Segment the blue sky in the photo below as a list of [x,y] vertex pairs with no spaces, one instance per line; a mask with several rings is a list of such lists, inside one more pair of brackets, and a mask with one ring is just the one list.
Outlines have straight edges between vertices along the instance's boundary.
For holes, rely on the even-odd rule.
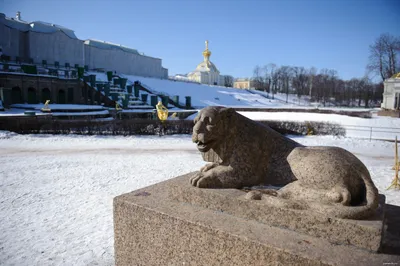
[[137,49],[145,54],[163,59],[163,66],[169,69],[169,74],[186,73],[192,71],[203,59],[204,41],[209,39],[209,47],[212,53],[211,58],[222,74],[229,74],[235,77],[246,77],[251,76],[255,65],[265,65],[269,63],[284,65],[335,69],[343,79],[363,76],[368,59],[369,47],[380,34],[385,33],[400,36],[400,0],[209,0],[112,0],[0,0],[0,11],[10,18],[15,16],[16,11],[21,11],[22,19],[29,21],[39,20],[58,24],[73,29],[80,39],[94,38],[120,44]]

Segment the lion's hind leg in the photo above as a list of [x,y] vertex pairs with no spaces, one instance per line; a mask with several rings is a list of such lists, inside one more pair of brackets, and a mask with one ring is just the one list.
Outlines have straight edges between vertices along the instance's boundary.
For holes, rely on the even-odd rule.
[[285,199],[312,201],[317,203],[328,204],[338,204],[346,206],[350,205],[351,201],[351,194],[348,189],[342,186],[337,185],[331,189],[315,188],[307,186],[302,185],[301,181],[297,180],[285,186],[277,191],[279,197]]

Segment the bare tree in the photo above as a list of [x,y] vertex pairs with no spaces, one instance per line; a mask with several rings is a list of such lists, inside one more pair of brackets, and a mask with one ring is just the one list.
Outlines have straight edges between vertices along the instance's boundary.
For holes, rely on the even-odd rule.
[[325,69],[321,69],[319,77],[319,89],[321,93],[323,106],[324,105],[325,106],[328,99],[332,97],[335,93],[335,85],[337,74],[336,70],[329,69],[323,68]]
[[368,64],[367,68],[371,70],[380,75],[383,81],[387,78],[389,78],[400,70],[399,60],[400,48],[400,37],[395,37],[389,34],[385,33],[380,36],[370,48],[369,64]]
[[253,80],[257,89],[265,91],[272,94],[272,100],[277,92],[285,93],[287,103],[290,93],[296,93],[299,98],[303,95],[309,95],[312,101],[322,102],[324,107],[328,101],[335,105],[348,106],[360,106],[363,104],[366,108],[372,104],[378,104],[382,101],[383,83],[373,84],[369,76],[370,72],[366,73],[365,77],[361,78],[356,78],[346,81],[339,78],[336,70],[324,68],[317,75],[317,69],[313,67],[308,70],[303,67],[295,67],[285,66],[277,67],[277,65],[271,63],[263,67],[255,66],[253,73]]
[[[264,87],[264,91],[268,93],[270,92],[271,80],[269,69],[269,65],[265,65],[263,68],[263,72],[264,76],[263,79]],[[268,94],[267,95],[268,97]]]
[[371,95],[372,93],[372,99],[371,99],[375,105],[382,102],[382,96],[384,91],[384,87],[383,82],[379,82],[381,83],[373,84],[372,85],[372,90]]
[[278,87],[279,73],[278,69],[277,69],[275,64],[273,64],[273,68],[271,68],[271,83],[272,99],[274,99],[274,93],[275,95],[278,90]]
[[269,64],[264,66],[264,79],[265,89],[268,93],[272,93],[272,99],[274,94],[273,85],[274,75],[276,71],[276,65],[272,63]]
[[225,75],[224,78],[224,86],[227,87],[233,87],[234,80],[233,76],[227,75]]
[[292,67],[288,66],[281,66],[278,70],[279,75],[279,79],[278,80],[284,93],[286,93],[286,102],[288,102],[288,98],[290,85],[293,75],[293,72]]
[[346,83],[341,79],[337,79],[335,83],[336,83],[335,95],[334,93],[334,95],[336,104],[342,106],[346,104]]
[[357,78],[353,78],[347,82],[348,86],[348,89],[350,93],[350,98],[349,96],[350,102],[350,106],[354,106],[353,105],[358,97],[359,93],[360,84],[360,80]]
[[293,70],[293,74],[292,85],[295,90],[298,97],[300,100],[301,95],[305,95],[306,94],[306,90],[308,86],[308,81],[309,77],[308,77],[306,69],[303,67],[293,67],[292,70]]
[[311,99],[312,95],[312,90],[313,84],[313,80],[317,72],[317,69],[315,67],[311,67],[309,71],[309,96]]
[[253,80],[255,89],[260,90],[262,90],[263,86],[263,75],[261,67],[257,65],[254,69],[253,72]]

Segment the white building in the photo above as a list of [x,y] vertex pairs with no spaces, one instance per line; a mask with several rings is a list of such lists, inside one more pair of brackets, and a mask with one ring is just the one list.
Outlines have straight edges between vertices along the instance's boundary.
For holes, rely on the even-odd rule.
[[195,70],[191,72],[186,75],[176,75],[174,79],[179,80],[184,80],[186,77],[188,81],[189,80],[204,84],[213,85],[226,86],[227,80],[234,79],[230,76],[221,75],[217,67],[210,60],[211,52],[208,48],[208,41],[205,41],[206,49],[202,53],[204,58],[203,62],[199,63]]
[[394,110],[399,110],[400,108],[400,72],[391,77],[391,78],[386,79],[384,82],[384,87],[383,100],[381,106],[381,108],[385,109]]
[[237,78],[234,82],[234,88],[243,89],[255,89],[255,84],[254,80],[247,78]]
[[3,55],[10,57],[10,61],[17,61],[41,64],[46,60],[46,64],[53,65],[57,62],[60,66],[64,66],[66,63],[73,67],[76,64],[80,66],[88,66],[89,69],[103,69],[109,71],[116,71],[119,73],[141,76],[161,78],[168,78],[168,70],[162,66],[162,60],[154,57],[148,56],[138,52],[137,50],[120,45],[103,41],[91,40],[82,40],[78,39],[73,30],[67,28],[59,25],[40,21],[27,22],[22,19],[19,11],[15,18],[6,17],[4,13],[0,13],[0,45]]

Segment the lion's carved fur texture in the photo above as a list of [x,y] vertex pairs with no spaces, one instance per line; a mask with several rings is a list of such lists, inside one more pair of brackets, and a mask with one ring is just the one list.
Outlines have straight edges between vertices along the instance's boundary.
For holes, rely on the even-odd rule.
[[367,169],[358,158],[346,150],[335,147],[305,147],[298,143],[281,135],[270,128],[246,118],[229,108],[219,107],[209,107],[202,109],[195,119],[192,138],[202,155],[204,160],[211,163],[201,168],[190,180],[192,185],[201,188],[240,188],[261,185],[280,185],[284,187],[274,193],[275,197],[255,191],[249,192],[248,199],[262,199],[268,203],[288,208],[311,209],[337,218],[362,219],[373,214],[378,205],[378,191],[374,185]]

